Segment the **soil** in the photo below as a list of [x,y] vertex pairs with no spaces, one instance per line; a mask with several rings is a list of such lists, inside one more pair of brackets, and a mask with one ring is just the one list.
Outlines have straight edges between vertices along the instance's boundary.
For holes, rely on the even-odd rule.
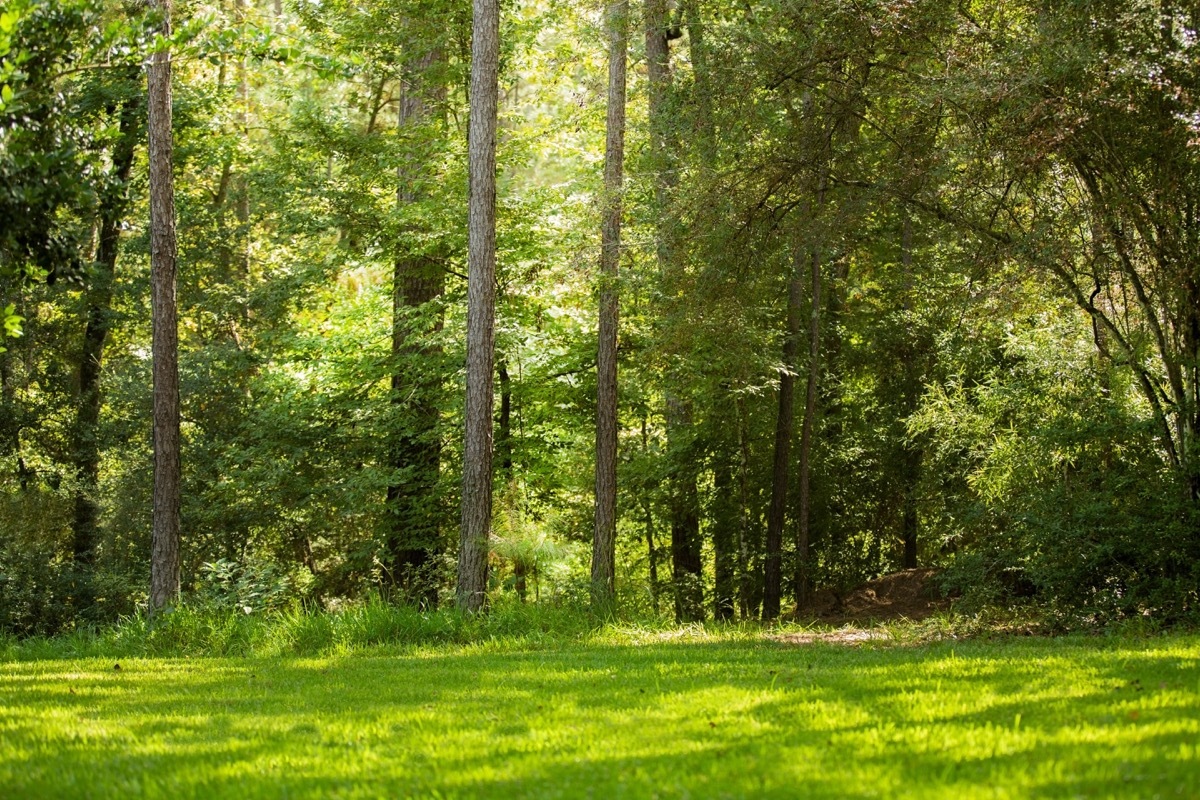
[[841,624],[867,624],[901,620],[920,620],[951,607],[949,598],[942,597],[933,579],[938,570],[928,568],[917,568],[893,573],[865,583],[842,596],[828,591],[818,593],[810,612],[802,616],[824,623]]
[[904,620],[917,621],[950,608],[950,599],[942,596],[933,580],[938,570],[919,568],[893,573],[868,582],[843,595],[828,591],[817,592],[810,609],[798,617],[800,621],[842,628],[834,632],[788,634],[780,638],[793,643],[824,641],[852,644],[889,637],[886,632],[871,628],[881,623]]

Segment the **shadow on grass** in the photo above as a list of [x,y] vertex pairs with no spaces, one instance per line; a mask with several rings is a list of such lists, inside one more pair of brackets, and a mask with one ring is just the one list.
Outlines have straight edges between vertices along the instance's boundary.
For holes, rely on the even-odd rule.
[[184,659],[123,662],[119,672],[108,661],[23,663],[0,666],[0,797],[328,797],[423,796],[568,797],[732,797],[963,796],[977,790],[990,796],[1200,796],[1196,742],[1200,734],[1198,646],[1167,639],[1128,643],[1073,639],[894,648],[794,647],[764,642],[679,642],[671,644],[575,646],[559,651],[486,653],[464,648],[305,659]]

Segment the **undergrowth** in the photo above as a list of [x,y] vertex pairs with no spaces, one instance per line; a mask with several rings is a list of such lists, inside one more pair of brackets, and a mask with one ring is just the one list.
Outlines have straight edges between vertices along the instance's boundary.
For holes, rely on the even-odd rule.
[[[833,634],[837,628],[815,622],[762,623],[754,621],[677,624],[665,618],[601,619],[590,613],[586,606],[497,603],[484,614],[469,614],[450,608],[427,611],[374,598],[334,611],[302,606],[250,613],[198,602],[183,603],[152,619],[143,614],[130,615],[109,626],[83,625],[72,631],[50,637],[17,638],[0,634],[0,661],[28,661],[75,658],[328,656],[379,646],[404,647],[471,645],[500,650],[551,648],[573,643],[636,644],[705,639],[738,640],[799,633]],[[924,644],[935,641],[1057,634],[1062,632],[1042,616],[994,609],[970,614],[942,613],[920,621],[884,620],[862,624],[881,635],[875,642],[902,645]],[[1162,632],[1152,621],[1135,621],[1092,629],[1092,634],[1141,637]]]

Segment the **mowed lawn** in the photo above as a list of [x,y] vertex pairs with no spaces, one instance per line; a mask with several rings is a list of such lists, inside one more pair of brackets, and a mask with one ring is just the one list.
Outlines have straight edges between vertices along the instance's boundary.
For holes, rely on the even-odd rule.
[[1200,797],[1200,636],[1023,638],[910,645],[787,644],[766,639],[695,635],[570,644],[533,650],[500,643],[399,649],[377,648],[323,658],[204,658],[121,660],[60,660],[0,663],[0,798],[495,797],[713,797],[1114,797]]

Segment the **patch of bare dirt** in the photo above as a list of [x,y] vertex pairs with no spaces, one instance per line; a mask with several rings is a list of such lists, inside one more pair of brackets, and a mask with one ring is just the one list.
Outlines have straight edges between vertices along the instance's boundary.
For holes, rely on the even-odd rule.
[[831,591],[818,592],[811,608],[797,616],[802,620],[834,625],[867,626],[878,623],[905,620],[918,621],[950,608],[950,599],[942,597],[932,579],[938,571],[928,568],[916,568],[893,573],[868,582],[841,596]]
[[875,630],[864,630],[847,628],[833,631],[821,632],[810,632],[783,634],[773,638],[779,641],[791,644],[809,644],[817,642],[852,645],[860,644],[870,641],[885,640],[891,638],[885,631]]

